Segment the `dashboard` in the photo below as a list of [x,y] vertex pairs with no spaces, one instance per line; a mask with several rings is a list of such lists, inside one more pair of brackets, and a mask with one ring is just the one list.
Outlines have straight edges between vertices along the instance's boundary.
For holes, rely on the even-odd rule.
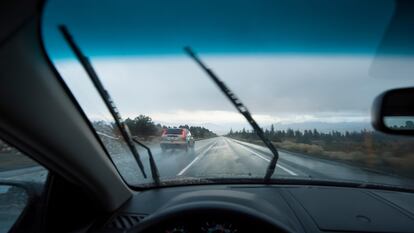
[[[229,233],[236,232],[240,233],[247,232],[393,232],[398,233],[413,232],[414,226],[414,193],[344,187],[290,185],[200,185],[196,186],[167,187],[139,192],[120,210],[110,218],[103,228],[98,228],[98,232],[158,232],[162,233],[183,232],[224,232]],[[113,222],[129,216],[142,216],[133,224],[113,224]]]

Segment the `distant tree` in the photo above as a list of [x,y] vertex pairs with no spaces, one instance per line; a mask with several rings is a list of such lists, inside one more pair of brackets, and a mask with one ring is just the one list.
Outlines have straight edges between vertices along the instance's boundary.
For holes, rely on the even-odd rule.
[[316,130],[318,129],[313,129],[313,138],[315,139],[319,139],[320,135],[320,133]]
[[183,128],[190,129],[190,128],[187,124],[185,125],[180,125],[179,128]]
[[193,137],[198,139],[205,138],[216,137],[217,135],[211,131],[206,128],[198,126],[190,126],[189,129],[193,136]]
[[133,119],[127,118],[125,122],[130,130],[132,135],[134,136],[138,136],[146,138],[150,136],[155,136],[159,134],[160,133],[161,127],[157,126],[152,120],[149,116],[141,115],[139,115],[139,116]]
[[272,124],[271,123],[270,131],[271,135],[274,135],[275,131],[274,125]]
[[265,136],[269,137],[270,136],[270,132],[267,128],[264,133],[265,135]]
[[295,130],[294,132],[294,136],[297,140],[298,139],[303,136],[302,132],[298,130]]
[[288,128],[286,132],[286,137],[289,138],[294,138],[294,133],[293,129],[289,128]]

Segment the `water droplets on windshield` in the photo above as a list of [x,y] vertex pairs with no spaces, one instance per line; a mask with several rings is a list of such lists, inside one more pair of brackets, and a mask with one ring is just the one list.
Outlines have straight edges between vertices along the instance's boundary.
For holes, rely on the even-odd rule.
[[[51,0],[46,9],[43,31],[46,47],[58,70],[89,118],[115,164],[127,183],[134,185],[153,182],[150,178],[144,179],[131,153],[86,74],[72,55],[56,30],[56,24],[65,23],[91,61],[104,85],[111,95],[133,136],[150,147],[162,180],[225,178],[263,178],[272,155],[243,118],[196,64],[183,53],[182,47],[191,43],[203,59],[243,102],[263,129],[264,133],[281,152],[274,177],[303,178],[341,180],[412,186],[414,159],[412,139],[388,136],[374,131],[370,124],[370,107],[375,96],[388,89],[414,85],[413,80],[406,78],[412,67],[413,57],[396,49],[378,59],[376,52],[391,19],[394,8],[394,1],[379,1],[377,8],[367,11],[365,3],[350,1],[337,3],[343,6],[334,8],[327,2],[316,1],[320,14],[312,14],[313,20],[305,20],[315,8],[306,3],[299,6],[288,4],[282,5],[277,1],[269,5],[267,1],[244,1],[237,6],[230,20],[218,10],[216,2],[207,1],[203,2],[215,10],[203,11],[206,5],[186,2],[199,17],[181,8],[179,3],[176,10],[154,11],[155,3],[142,3],[140,10],[131,12],[131,5],[117,6],[111,14],[118,15],[119,21],[112,21],[105,4],[91,12],[75,11],[82,3],[87,10],[90,3],[77,2],[61,3]],[[146,171],[150,172],[147,152],[138,148]],[[231,1],[219,7],[234,7]],[[58,15],[53,9],[68,9]],[[291,26],[283,28],[281,22],[289,22]],[[331,22],[338,22],[333,28]],[[95,20],[85,20],[92,16]],[[184,128],[190,133],[182,133]]]

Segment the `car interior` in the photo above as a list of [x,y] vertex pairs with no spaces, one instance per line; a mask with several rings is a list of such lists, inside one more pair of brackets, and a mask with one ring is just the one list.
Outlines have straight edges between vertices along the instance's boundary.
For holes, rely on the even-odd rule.
[[[186,48],[190,63],[197,67],[213,82],[237,111],[252,127],[269,150],[269,167],[264,178],[217,179],[190,179],[177,183],[161,179],[153,155],[147,147],[149,156],[134,157],[140,169],[139,162],[151,164],[136,173],[150,182],[139,187],[130,185],[118,170],[117,166],[82,107],[47,52],[42,32],[42,23],[45,6],[48,1],[40,0],[4,0],[0,4],[0,138],[42,167],[44,183],[0,178],[0,184],[22,190],[19,198],[25,198],[23,207],[8,227],[0,227],[5,232],[170,232],[347,232],[393,232],[397,233],[414,232],[414,185],[392,186],[379,183],[338,182],[326,179],[271,179],[273,172],[278,169],[277,158],[283,154],[274,147],[248,110],[214,71],[208,68],[208,58],[204,62],[202,53],[196,54],[197,48]],[[394,128],[389,119],[395,117],[414,117],[414,88],[404,87],[377,93],[377,98],[372,103],[371,122],[376,131],[411,138],[414,134],[414,128]],[[405,33],[407,41],[413,45],[414,5],[409,1],[396,0],[394,15],[379,50],[388,50],[387,43],[394,43],[393,33]],[[97,76],[87,58],[88,54],[76,47],[78,37],[69,26],[60,28],[78,59],[91,77]],[[120,136],[131,137],[121,118],[117,118],[117,111],[115,107],[111,113],[120,129]],[[7,222],[9,218],[6,211],[0,211],[1,222]],[[136,139],[126,139],[127,147],[133,150]],[[113,107],[109,95],[105,106]],[[99,90],[99,78],[95,78],[95,85]],[[14,197],[8,197],[7,202],[12,203]],[[105,98],[103,86],[100,95]],[[374,9],[375,1],[369,1]],[[101,1],[94,1],[98,6]],[[412,80],[412,71],[409,75]]]

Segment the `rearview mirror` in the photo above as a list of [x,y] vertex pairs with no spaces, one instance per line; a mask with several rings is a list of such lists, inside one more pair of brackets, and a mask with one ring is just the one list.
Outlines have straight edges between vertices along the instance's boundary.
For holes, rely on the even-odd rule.
[[391,134],[410,135],[414,135],[414,88],[401,88],[387,91],[377,97],[374,102],[372,110],[372,122],[373,126],[376,130]]

